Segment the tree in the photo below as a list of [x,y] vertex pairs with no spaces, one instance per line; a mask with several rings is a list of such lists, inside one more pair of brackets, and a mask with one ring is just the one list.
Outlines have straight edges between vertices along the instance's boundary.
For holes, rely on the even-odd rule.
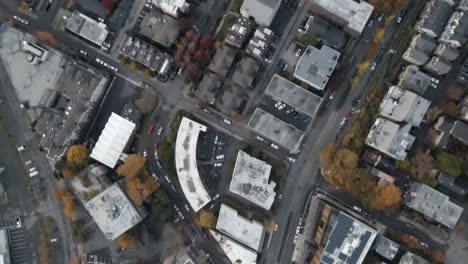
[[116,239],[117,244],[122,248],[125,249],[129,248],[135,241],[135,238],[127,232],[125,232]]
[[371,42],[370,42],[366,50],[365,55],[365,59],[369,59],[376,54],[376,53],[378,49],[378,44],[373,41]]
[[135,61],[131,61],[129,66],[131,70],[136,70],[138,67],[138,63]]
[[357,65],[357,72],[360,76],[361,75],[365,73],[369,67],[369,61],[366,60],[361,62]]
[[330,144],[321,150],[319,158],[320,158],[320,165],[323,170],[328,170],[332,164],[334,158],[335,150],[335,146],[332,144]]
[[440,170],[448,173],[453,175],[454,176],[458,176],[462,173],[463,169],[464,161],[461,157],[450,154],[446,152],[441,152],[436,155],[436,159],[434,163],[435,167]]
[[42,264],[48,264],[49,262],[49,257],[50,253],[49,248],[45,242],[40,242],[39,246],[38,244],[39,263]]
[[81,144],[75,144],[77,145],[72,145],[68,150],[66,154],[66,157],[67,161],[73,165],[78,166],[82,166],[86,165],[89,155],[89,154],[88,150],[86,146]]
[[141,113],[146,114],[151,113],[156,105],[158,97],[157,96],[154,92],[144,89],[146,90],[142,90],[139,94],[139,96],[135,101],[135,105]]
[[433,106],[428,109],[425,115],[425,117],[428,121],[432,122],[436,120],[440,115],[443,112],[441,108],[437,106]]
[[66,166],[62,168],[61,171],[62,176],[66,178],[69,177],[73,176],[74,174],[73,170],[70,167]]
[[117,173],[122,176],[128,177],[129,178],[133,178],[137,176],[142,170],[145,164],[146,160],[146,158],[141,155],[137,154],[132,154],[127,156],[127,157],[124,161],[124,163],[117,168]]
[[462,98],[464,93],[463,88],[460,87],[455,85],[450,85],[446,91],[446,94],[448,98],[448,99],[456,101],[460,101]]
[[77,257],[73,257],[75,258],[70,259],[69,264],[80,264],[80,259]]
[[395,163],[396,166],[401,169],[405,169],[403,170],[410,168],[410,160],[409,162],[406,158],[405,160],[396,160]]
[[19,7],[22,12],[24,12],[28,11],[29,7],[29,4],[27,2],[23,1],[21,1],[20,6],[21,7]]
[[125,57],[124,58],[123,56],[119,58],[119,63],[122,65],[126,65],[128,63]]
[[202,48],[208,50],[213,48],[213,41],[210,35],[209,34],[205,34],[200,40],[200,44]]
[[359,86],[361,77],[359,76],[361,75],[356,75],[351,79],[350,84],[352,89],[357,88]]
[[138,205],[142,205],[143,201],[155,191],[160,187],[160,184],[151,177],[148,172],[145,171],[137,177],[129,178],[125,178],[126,186],[126,190],[128,195],[133,202]]
[[402,8],[406,1],[407,0],[369,0],[368,2],[375,7],[374,11],[378,13],[382,13],[389,14],[393,13],[399,9]]
[[192,29],[193,26],[189,19],[185,17],[183,17],[178,19],[179,29],[180,27],[181,32],[186,32]]
[[348,149],[338,149],[335,156],[334,165],[342,167],[346,169],[353,169],[357,168],[358,158],[357,154]]
[[145,68],[144,72],[144,76],[148,78],[153,76],[153,72],[148,68]]
[[63,204],[63,212],[66,217],[70,219],[71,219],[75,216],[76,212],[76,205],[74,201],[73,195],[68,191],[63,188],[58,188],[60,189],[55,190],[54,194],[55,198]]
[[373,39],[373,42],[379,43],[383,41],[385,32],[385,28],[378,28],[376,32]]
[[425,152],[420,152],[415,155],[410,161],[410,169],[411,175],[418,179],[423,178],[429,178],[433,169],[433,159],[431,155],[427,151]]
[[447,115],[451,117],[452,117],[456,118],[458,115],[458,108],[456,103],[452,101],[450,101],[441,106],[443,112]]
[[52,33],[45,31],[37,31],[39,32],[34,32],[34,36],[37,38],[41,41],[46,43],[51,46],[57,46],[57,42],[55,38],[52,34]]
[[213,213],[210,212],[205,210],[201,210],[200,212],[199,210],[198,216],[195,220],[195,223],[199,226],[205,228],[213,228],[215,225],[217,220]]
[[401,200],[401,192],[400,188],[399,188],[393,184],[390,184],[384,187],[380,186],[376,186],[373,191],[375,195],[375,199],[372,201],[371,206],[376,209],[380,209],[380,210],[392,207],[400,204]]

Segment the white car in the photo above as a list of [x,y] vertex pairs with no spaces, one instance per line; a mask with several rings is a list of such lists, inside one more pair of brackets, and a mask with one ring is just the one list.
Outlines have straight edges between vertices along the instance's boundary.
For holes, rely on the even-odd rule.
[[157,150],[154,151],[155,159],[157,160],[158,159],[158,155]]
[[213,201],[219,198],[220,196],[219,192],[218,194],[217,194],[213,197]]
[[436,84],[439,84],[439,80],[435,78],[432,78],[431,81],[432,82]]
[[101,64],[102,62],[102,60],[98,58],[95,59],[96,62]]
[[354,210],[360,213],[362,212],[362,209],[356,206],[353,206],[353,210]]
[[24,163],[27,165],[29,165],[33,163],[31,162],[33,161],[29,160]]
[[297,49],[295,56],[298,57],[301,55],[302,50],[301,49]]
[[370,70],[373,71],[374,71],[377,65],[376,61],[375,63],[374,61],[373,64],[371,66]]
[[224,155],[220,155],[216,156],[216,159],[219,160],[224,159]]
[[287,157],[288,160],[293,163],[297,160],[296,159],[291,157]]
[[187,212],[190,212],[189,206],[186,204],[185,203],[184,207]]
[[283,103],[279,102],[276,102],[278,103],[275,103],[274,107],[275,105],[275,108],[277,108]]
[[264,139],[262,137],[258,136],[257,135],[256,139],[262,142],[264,142]]
[[146,158],[147,157],[147,153],[146,148],[143,152],[143,156]]
[[24,146],[21,146],[17,148],[19,152],[20,151],[27,149],[27,147],[23,145]]
[[296,245],[297,244],[298,236],[299,235],[295,235],[294,237],[293,244]]
[[168,175],[165,175],[164,177],[168,184],[169,183],[170,185],[171,181],[169,177],[168,176]]
[[285,108],[286,106],[283,102],[278,108],[278,110],[281,110]]
[[215,146],[218,142],[219,137],[217,136],[215,136],[214,142]]
[[232,123],[230,120],[226,119],[224,119],[224,123],[228,124],[229,125],[233,124]]
[[278,225],[276,223],[274,230],[275,231],[279,230],[278,229]]
[[49,240],[51,241],[49,242],[54,243],[58,241],[58,239],[57,238],[53,238]]
[[399,18],[398,16],[396,23],[399,24],[401,23],[402,19],[401,15]]
[[214,163],[214,167],[222,167],[222,163]]
[[156,174],[154,173],[152,173],[152,177],[156,180],[158,180],[158,178]]
[[161,135],[163,131],[163,127],[160,127],[157,132],[157,135]]
[[87,55],[89,54],[87,52],[83,50],[79,50],[79,51],[81,54],[86,56]]
[[272,142],[271,147],[277,150],[279,149],[279,147],[273,143]]

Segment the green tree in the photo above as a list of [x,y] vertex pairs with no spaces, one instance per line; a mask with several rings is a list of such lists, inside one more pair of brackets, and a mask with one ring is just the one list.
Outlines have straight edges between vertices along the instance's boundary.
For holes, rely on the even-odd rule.
[[441,152],[436,155],[436,159],[434,164],[436,168],[442,171],[446,172],[455,176],[459,176],[462,172],[464,162],[463,158],[450,154],[446,152]]

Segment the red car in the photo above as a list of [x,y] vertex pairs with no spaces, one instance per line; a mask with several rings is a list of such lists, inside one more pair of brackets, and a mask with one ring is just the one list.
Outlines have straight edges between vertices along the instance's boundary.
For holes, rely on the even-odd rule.
[[151,124],[148,129],[148,135],[152,134],[153,133],[155,129],[155,125],[153,124]]

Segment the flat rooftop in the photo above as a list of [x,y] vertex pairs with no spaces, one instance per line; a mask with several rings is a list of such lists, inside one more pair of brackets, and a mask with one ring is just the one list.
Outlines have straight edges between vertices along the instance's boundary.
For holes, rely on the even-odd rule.
[[276,193],[274,191],[276,184],[275,182],[269,182],[269,178],[271,169],[271,166],[264,161],[254,158],[243,151],[239,150],[236,161],[229,189],[232,192],[267,210],[270,210],[275,198]]
[[90,200],[84,206],[108,240],[113,240],[140,222],[143,218],[117,183],[114,183],[106,189]]
[[423,96],[430,85],[432,77],[420,71],[418,67],[414,65],[408,65],[401,74],[400,73],[398,86],[403,88],[414,92],[421,96]]
[[337,263],[358,264],[362,263],[377,235],[377,230],[369,226],[349,215],[343,212],[340,212],[336,220],[336,222],[330,235],[320,260],[320,264],[332,264]]
[[405,205],[419,212],[428,218],[452,229],[455,227],[463,211],[462,207],[450,201],[448,196],[424,184],[414,183],[412,185],[410,194],[405,201]]
[[145,16],[140,24],[140,34],[141,34],[151,39],[165,47],[169,48],[176,41],[179,34],[180,29],[177,20],[168,15],[164,14],[156,9],[153,9]]
[[405,253],[400,260],[399,264],[429,264],[430,262],[415,254],[409,251]]
[[393,260],[396,255],[397,254],[400,247],[400,245],[385,237],[381,235],[376,240],[375,250],[378,254],[384,257],[389,260]]
[[259,108],[257,108],[248,123],[248,127],[258,133],[288,149],[292,152],[299,152],[300,144],[304,136],[304,133],[293,126],[288,124]]
[[83,14],[75,12],[68,18],[66,25],[66,29],[76,34],[97,45],[101,46],[106,39],[109,33],[105,24],[101,22],[98,22],[90,18]]
[[293,107],[298,111],[302,112],[312,117],[314,117],[322,101],[322,98],[318,96],[288,80],[276,74],[275,74],[270,81],[265,91],[265,93],[269,95],[275,99],[283,102]]
[[295,68],[294,77],[308,84],[314,88],[320,90],[324,90],[327,83],[334,70],[341,52],[339,52],[325,45],[323,45],[320,50],[313,46],[308,46],[305,52],[304,52]]
[[216,227],[217,230],[232,238],[250,248],[256,251],[260,251],[262,246],[265,233],[264,228],[262,224],[258,222],[253,220],[249,220],[239,215],[236,210],[222,203],[221,206]]
[[111,168],[114,168],[128,143],[135,129],[136,125],[130,121],[114,113],[112,113],[101,134],[96,144],[91,153],[90,157],[98,161]]
[[175,161],[179,182],[183,192],[187,200],[195,212],[197,212],[212,200],[211,199],[204,186],[199,174],[197,164],[196,152],[198,139],[200,132],[206,132],[207,127],[185,117],[183,116],[177,135],[175,150]]
[[9,248],[8,246],[9,242],[7,231],[6,229],[0,229],[0,264],[10,264]]
[[218,243],[225,253],[228,258],[232,263],[241,264],[257,264],[257,252],[251,249],[246,247],[232,239],[227,236],[212,230],[210,230],[213,237]]

